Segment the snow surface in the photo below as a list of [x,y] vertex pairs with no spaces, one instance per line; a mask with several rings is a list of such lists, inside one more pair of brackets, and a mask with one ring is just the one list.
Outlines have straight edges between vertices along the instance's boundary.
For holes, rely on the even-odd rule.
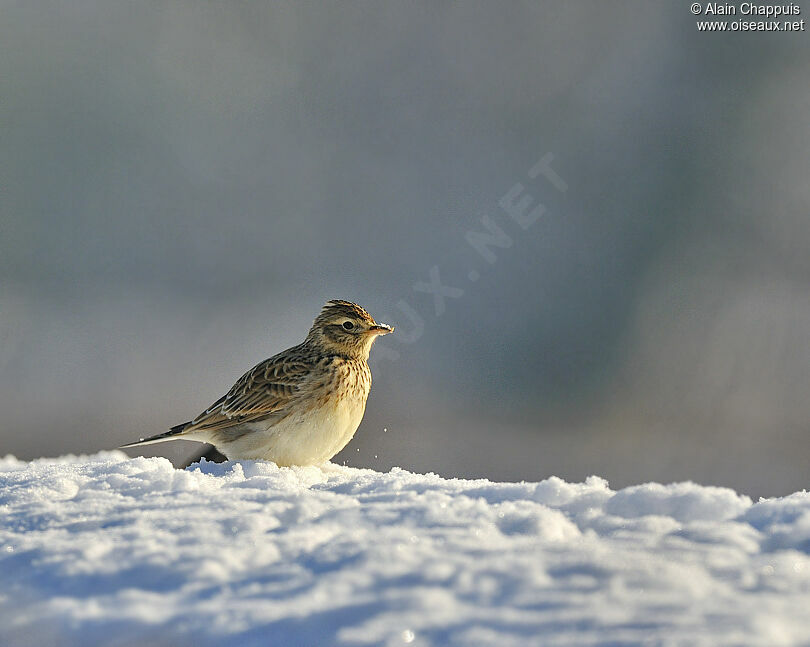
[[279,468],[264,462],[205,463],[180,472],[162,458],[128,458],[121,452],[22,463],[13,458],[0,459],[0,645],[262,645],[546,645],[810,645],[810,493],[754,502],[730,490],[687,483],[639,485],[615,492],[596,476],[572,485],[554,477],[538,483],[498,483],[414,474],[398,469],[385,473],[342,467]]

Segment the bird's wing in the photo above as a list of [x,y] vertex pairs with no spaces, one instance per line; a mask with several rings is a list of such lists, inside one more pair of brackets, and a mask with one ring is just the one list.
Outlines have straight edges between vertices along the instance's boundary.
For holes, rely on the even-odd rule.
[[285,353],[271,358],[260,363],[240,378],[229,392],[196,418],[184,429],[184,433],[204,430],[213,431],[265,418],[272,415],[282,415],[287,405],[295,398],[312,369],[310,363],[300,358],[292,359]]

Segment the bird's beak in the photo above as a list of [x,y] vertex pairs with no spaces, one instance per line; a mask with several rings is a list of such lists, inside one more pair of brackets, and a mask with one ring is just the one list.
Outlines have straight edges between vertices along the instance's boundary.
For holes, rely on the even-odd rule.
[[368,334],[373,335],[383,335],[388,334],[394,331],[394,327],[390,326],[386,324],[377,324],[370,327],[367,331]]

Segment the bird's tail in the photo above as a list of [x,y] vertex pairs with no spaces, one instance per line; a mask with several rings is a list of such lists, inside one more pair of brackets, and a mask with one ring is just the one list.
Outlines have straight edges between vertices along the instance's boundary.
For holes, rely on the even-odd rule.
[[169,431],[146,438],[142,438],[137,441],[120,446],[120,448],[128,448],[160,443],[176,439],[191,425],[191,421],[172,427]]

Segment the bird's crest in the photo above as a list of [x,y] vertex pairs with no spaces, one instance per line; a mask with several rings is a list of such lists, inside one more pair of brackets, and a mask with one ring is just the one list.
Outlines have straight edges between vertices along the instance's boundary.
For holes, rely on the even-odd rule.
[[372,316],[362,307],[355,303],[343,300],[336,299],[326,302],[316,320],[316,322],[329,320],[338,315],[342,315],[352,317],[356,317],[370,323],[376,323]]

